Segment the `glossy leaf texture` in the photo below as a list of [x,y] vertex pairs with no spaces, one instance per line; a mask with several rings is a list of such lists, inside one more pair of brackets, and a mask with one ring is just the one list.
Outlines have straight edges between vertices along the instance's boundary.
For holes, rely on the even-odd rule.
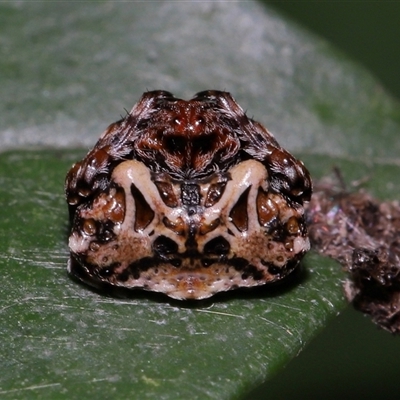
[[68,225],[66,205],[63,196],[63,181],[68,168],[92,146],[106,126],[131,107],[145,89],[165,89],[185,98],[205,89],[229,90],[249,113],[275,133],[280,143],[303,158],[315,178],[329,173],[334,165],[339,167],[347,181],[369,177],[367,188],[379,196],[395,198],[398,192],[399,108],[368,74],[331,49],[327,44],[313,37],[256,2],[209,2],[121,3],[107,1],[75,3],[60,2],[6,3],[0,5],[1,60],[0,139],[0,261],[2,276],[0,311],[2,325],[0,389],[1,398],[152,398],[167,399],[240,398],[263,381],[275,374],[309,342],[345,305],[341,287],[345,277],[336,263],[309,253],[300,272],[281,285],[217,296],[205,302],[193,303],[173,302],[162,296],[137,291],[124,300],[93,291],[71,280],[66,273]]

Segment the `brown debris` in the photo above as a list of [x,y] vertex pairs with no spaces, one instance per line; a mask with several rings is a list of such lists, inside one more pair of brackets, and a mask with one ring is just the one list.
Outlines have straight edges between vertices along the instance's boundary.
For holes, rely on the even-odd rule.
[[339,175],[337,179],[325,179],[315,184],[313,197],[307,207],[307,216],[310,239],[312,248],[321,254],[329,256],[341,263],[345,271],[351,276],[345,284],[345,293],[348,300],[352,302],[355,308],[371,316],[373,321],[382,328],[394,333],[400,333],[400,206],[398,201],[379,201],[361,189],[351,193],[344,189]]

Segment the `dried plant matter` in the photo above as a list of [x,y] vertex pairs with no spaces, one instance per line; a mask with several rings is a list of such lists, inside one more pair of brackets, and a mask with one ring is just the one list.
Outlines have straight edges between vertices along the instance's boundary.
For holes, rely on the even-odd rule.
[[339,261],[350,275],[350,279],[345,284],[346,297],[351,301],[358,310],[371,315],[374,322],[383,328],[393,333],[400,333],[400,206],[398,202],[379,201],[361,189],[351,193],[345,190],[338,174],[335,179],[325,179],[315,184],[313,197],[308,205],[307,214],[311,246],[320,253],[331,257]]

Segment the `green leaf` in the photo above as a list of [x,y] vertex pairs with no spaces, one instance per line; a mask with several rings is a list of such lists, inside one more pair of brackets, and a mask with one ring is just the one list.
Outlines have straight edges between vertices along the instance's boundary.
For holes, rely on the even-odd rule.
[[246,292],[233,292],[196,304],[171,301],[162,296],[138,292],[126,299],[116,299],[95,292],[71,280],[66,273],[68,225],[66,205],[63,198],[63,181],[68,168],[93,145],[104,128],[132,106],[145,89],[167,89],[184,98],[207,88],[226,89],[258,120],[268,126],[282,145],[301,155],[314,176],[328,174],[334,165],[339,166],[347,180],[369,177],[368,188],[377,195],[394,198],[399,189],[398,166],[400,110],[369,75],[332,50],[327,44],[305,33],[256,2],[206,2],[122,3],[107,2],[17,2],[0,4],[1,60],[0,145],[4,152],[0,155],[0,262],[3,273],[0,307],[3,340],[1,345],[0,394],[2,398],[161,398],[238,398],[277,372],[309,342],[345,305],[341,289],[344,276],[336,263],[310,253],[305,259],[302,270],[285,284]]

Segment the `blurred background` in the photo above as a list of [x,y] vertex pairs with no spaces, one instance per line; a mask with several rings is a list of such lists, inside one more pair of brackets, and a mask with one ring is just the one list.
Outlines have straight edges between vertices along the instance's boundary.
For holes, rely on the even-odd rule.
[[[398,386],[398,374],[400,370],[400,338],[379,329],[366,317],[350,308],[337,318],[311,343],[307,349],[291,362],[285,371],[250,395],[248,399],[336,399],[340,398],[365,399],[388,399],[400,397]],[[400,81],[399,77],[400,65],[400,1],[280,1],[263,1],[268,5],[314,33],[326,39],[352,59],[367,68],[382,84],[389,93],[400,100]]]
[[400,81],[399,77],[400,65],[400,1],[354,1],[272,1],[264,0],[264,3],[287,16],[312,32],[326,39],[354,60],[370,70],[390,93],[400,99]]

